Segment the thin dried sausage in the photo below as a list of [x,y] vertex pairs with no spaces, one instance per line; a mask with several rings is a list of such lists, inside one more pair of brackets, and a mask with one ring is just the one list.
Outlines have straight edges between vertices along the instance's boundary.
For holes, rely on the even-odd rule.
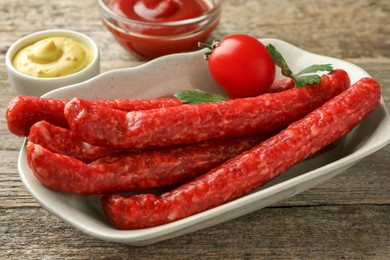
[[[18,96],[10,101],[6,111],[6,119],[9,131],[14,134],[20,136],[27,136],[29,133],[30,127],[35,123],[43,120],[60,127],[69,128],[68,124],[64,116],[64,110],[65,104],[70,100],[64,100],[53,98],[43,98],[32,96]],[[167,98],[149,99],[129,99],[99,100],[91,101],[95,104],[125,111],[134,111],[155,108],[181,105],[182,103],[179,99],[171,97],[165,97]]]
[[283,78],[281,79],[275,80],[271,86],[266,90],[266,93],[276,93],[281,92],[286,90],[291,89],[295,87],[295,83],[293,79],[291,78]]
[[257,97],[236,99],[222,102],[178,106],[140,111],[125,112],[94,105],[92,102],[78,98],[73,99],[65,105],[65,116],[72,130],[83,140],[94,145],[124,149],[155,147],[191,143],[216,138],[262,133],[286,127],[290,123],[301,118],[350,86],[350,80],[348,74],[342,70],[337,70],[323,76],[320,83],[302,88],[296,88],[276,93],[264,94]]
[[136,229],[152,227],[184,218],[220,205],[242,196],[266,183],[297,163],[312,155],[340,138],[349,132],[370,112],[377,107],[380,101],[380,85],[371,78],[364,78],[342,93],[326,103],[302,119],[293,123],[284,130],[244,153],[235,157],[205,174],[170,191],[157,196],[153,194],[139,194],[127,198],[120,195],[110,195],[102,197],[102,203],[105,213],[116,228],[123,229]]
[[47,187],[51,189],[63,192],[81,194],[104,194],[125,191],[130,191],[164,187],[164,186],[182,183],[202,174],[240,153],[249,149],[263,140],[263,136],[252,136],[226,140],[213,141],[166,149],[146,151],[131,152],[119,155],[108,155],[89,164],[67,156],[51,152],[40,145],[29,142],[27,146],[27,157],[29,165],[37,179]]
[[[42,120],[46,121],[54,125],[66,128],[69,128],[68,124],[63,114],[65,104],[70,100],[64,100],[52,98],[43,98],[32,96],[18,96],[11,100],[7,108],[6,115],[6,119],[9,131],[14,134],[20,136],[26,136],[29,134],[30,128],[33,124]],[[155,108],[182,105],[181,101],[175,98],[169,97],[164,98],[150,99],[125,99],[101,100],[93,101],[94,103],[115,109],[126,111],[130,111],[145,110]],[[268,91],[271,92],[278,92],[295,87],[294,86],[292,81],[281,79],[283,80],[276,80],[271,86]]]
[[111,149],[109,148],[92,145],[83,141],[74,134],[71,130],[61,127],[53,125],[45,121],[39,121],[31,126],[29,134],[27,139],[33,143],[38,144],[51,151],[57,153],[69,156],[84,162],[89,163],[107,155],[116,153],[123,152],[116,149]]
[[44,120],[58,126],[63,127],[68,127],[68,123],[63,115],[64,108],[67,101],[65,100],[60,100],[52,98],[43,98],[28,96],[18,96],[13,99],[9,102],[6,112],[6,119],[8,128],[10,132],[18,136],[27,136],[29,132],[31,126],[35,123],[39,121]]

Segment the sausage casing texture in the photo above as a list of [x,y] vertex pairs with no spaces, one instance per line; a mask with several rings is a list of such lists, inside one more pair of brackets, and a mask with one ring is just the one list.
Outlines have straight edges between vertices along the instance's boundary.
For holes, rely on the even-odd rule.
[[[69,128],[68,124],[64,116],[64,110],[65,104],[70,100],[64,100],[53,98],[44,98],[32,96],[18,96],[11,100],[7,108],[6,115],[6,119],[9,131],[14,134],[20,136],[26,136],[29,134],[30,128],[34,123],[44,120],[54,125],[66,128]],[[124,99],[102,100],[96,100],[92,101],[94,104],[109,107],[115,109],[126,111],[134,111],[155,108],[181,105],[182,103],[179,99],[168,97],[167,98],[149,99]]]
[[29,134],[27,139],[33,143],[38,144],[51,151],[55,153],[66,155],[87,163],[89,163],[107,155],[111,154],[125,152],[116,150],[118,149],[113,149],[92,145],[83,141],[74,134],[71,130],[61,127],[53,125],[45,121],[39,121],[31,126]]
[[[43,98],[32,96],[17,96],[9,102],[6,113],[6,119],[9,131],[18,136],[26,136],[29,134],[30,128],[33,124],[42,120],[49,122],[54,125],[66,128],[69,128],[68,124],[63,114],[65,104],[70,100],[64,100],[53,98]],[[92,101],[96,104],[124,111],[133,111],[181,105],[182,103],[179,99],[171,97],[164,97],[166,98],[146,99],[125,99],[101,100]],[[285,79],[280,80],[275,80],[267,92],[278,92],[293,88],[293,82]]]
[[302,119],[291,124],[284,130],[244,153],[235,157],[205,174],[170,191],[157,196],[153,194],[142,194],[126,197],[119,195],[110,195],[102,197],[102,203],[105,213],[116,228],[123,229],[137,229],[151,227],[167,223],[187,217],[230,201],[244,195],[266,183],[292,166],[319,151],[323,148],[336,141],[349,132],[369,113],[378,106],[380,99],[380,87],[378,83],[369,77],[360,80],[351,87]]
[[291,78],[280,78],[282,79],[275,80],[271,86],[267,89],[266,93],[276,93],[281,92],[286,90],[291,89],[295,87],[295,83],[293,79]]
[[342,70],[337,70],[321,77],[321,83],[301,88],[295,88],[278,93],[264,94],[258,97],[237,99],[221,102],[192,105],[186,105],[141,111],[125,112],[94,105],[89,101],[77,98],[72,99],[65,107],[65,116],[72,130],[85,141],[95,145],[122,149],[141,148],[173,145],[197,142],[215,138],[228,137],[268,132],[277,129],[282,129],[292,122],[301,118],[350,86],[350,80],[346,72]]
[[60,100],[53,98],[42,98],[30,96],[18,96],[13,99],[9,102],[6,112],[6,119],[8,128],[10,132],[18,136],[27,136],[29,133],[30,127],[35,123],[42,120],[45,120],[55,125],[63,127],[68,127],[68,123],[63,115],[64,108],[67,101],[65,100]]
[[88,164],[76,159],[61,154],[53,153],[40,145],[29,142],[27,146],[27,157],[29,165],[37,179],[48,188],[66,193],[87,194],[105,194],[117,192],[142,190],[167,186],[182,183],[202,174],[231,158],[251,148],[263,140],[263,136],[253,136],[199,143],[186,146],[155,150],[131,152],[119,155],[109,155]]

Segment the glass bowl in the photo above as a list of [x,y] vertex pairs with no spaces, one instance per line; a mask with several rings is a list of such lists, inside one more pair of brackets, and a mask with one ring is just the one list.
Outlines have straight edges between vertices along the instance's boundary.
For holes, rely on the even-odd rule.
[[205,12],[201,15],[197,17],[182,20],[168,21],[164,22],[164,20],[156,22],[129,19],[115,10],[115,3],[119,0],[98,0],[103,23],[120,45],[132,54],[141,59],[150,60],[164,55],[182,52],[195,51],[198,47],[198,42],[205,42],[210,34],[217,26],[220,20],[222,0],[199,0],[199,3],[205,6]]

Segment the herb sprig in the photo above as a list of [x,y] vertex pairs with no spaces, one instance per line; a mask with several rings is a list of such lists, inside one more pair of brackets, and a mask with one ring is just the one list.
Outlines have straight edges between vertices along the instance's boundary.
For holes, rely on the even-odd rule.
[[331,64],[312,65],[302,70],[295,74],[292,71],[283,57],[272,44],[267,44],[266,48],[271,57],[277,66],[281,69],[282,75],[293,79],[296,87],[300,87],[320,82],[320,77],[317,73],[323,71],[332,72],[333,68]]

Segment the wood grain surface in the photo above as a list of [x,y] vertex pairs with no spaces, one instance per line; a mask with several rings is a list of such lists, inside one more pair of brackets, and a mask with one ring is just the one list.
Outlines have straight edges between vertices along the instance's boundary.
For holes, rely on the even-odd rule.
[[[0,120],[0,259],[306,259],[390,259],[390,145],[366,158],[353,167],[336,177],[312,189],[270,207],[219,225],[146,247],[133,247],[100,240],[84,234],[46,211],[33,199],[23,186],[18,175],[17,158],[23,139],[8,133],[4,116]],[[390,107],[390,1],[386,0],[267,0],[225,0],[223,4],[222,21],[209,39],[220,38],[226,35],[240,33],[249,34],[258,38],[279,38],[309,51],[346,60],[363,68],[382,85],[382,94],[388,111]],[[44,1],[40,0],[0,0],[0,111],[3,116],[9,101],[15,96],[8,80],[4,62],[4,57],[10,45],[22,36],[38,30],[58,28],[73,29],[87,34],[96,41],[101,51],[101,72],[120,68],[137,66],[143,63],[125,52],[113,39],[110,34],[101,24],[97,1],[91,0]]]

